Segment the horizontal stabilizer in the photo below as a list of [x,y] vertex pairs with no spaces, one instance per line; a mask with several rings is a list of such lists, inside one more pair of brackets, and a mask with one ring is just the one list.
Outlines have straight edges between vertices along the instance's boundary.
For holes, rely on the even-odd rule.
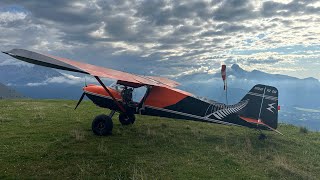
[[254,119],[240,116],[241,119],[247,122],[254,124],[258,126],[263,126],[282,135],[283,135],[282,133],[266,124],[261,121],[263,120]]

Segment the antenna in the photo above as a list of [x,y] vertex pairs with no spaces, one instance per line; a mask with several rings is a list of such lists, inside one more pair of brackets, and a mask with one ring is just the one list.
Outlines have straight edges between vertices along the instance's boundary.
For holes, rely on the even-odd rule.
[[225,92],[226,100],[226,105],[228,105],[228,92],[227,83],[227,79],[226,77],[225,84],[225,90],[226,94]]

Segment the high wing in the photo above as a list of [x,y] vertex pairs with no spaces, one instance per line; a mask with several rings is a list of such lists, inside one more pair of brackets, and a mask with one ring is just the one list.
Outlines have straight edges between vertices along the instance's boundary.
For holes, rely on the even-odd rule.
[[17,59],[30,63],[43,66],[64,70],[81,73],[87,74],[103,78],[108,78],[118,80],[119,84],[129,85],[137,87],[145,85],[160,86],[168,87],[173,88],[179,85],[179,83],[169,79],[161,77],[149,76],[142,76],[128,73],[120,71],[107,68],[101,67],[79,62],[64,58],[48,55],[42,54],[35,52],[23,49],[13,49],[3,53],[7,54]]

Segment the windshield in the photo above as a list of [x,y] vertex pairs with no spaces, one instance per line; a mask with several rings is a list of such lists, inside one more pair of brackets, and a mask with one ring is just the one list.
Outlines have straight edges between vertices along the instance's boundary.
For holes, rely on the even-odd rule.
[[114,83],[113,83],[108,87],[110,87],[118,92],[122,93],[120,92],[123,90],[124,86],[116,83],[115,81]]

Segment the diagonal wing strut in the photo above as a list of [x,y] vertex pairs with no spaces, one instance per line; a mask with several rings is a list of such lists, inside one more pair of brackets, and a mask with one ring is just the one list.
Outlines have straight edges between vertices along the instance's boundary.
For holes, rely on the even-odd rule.
[[124,114],[126,111],[124,107],[118,102],[112,94],[107,88],[98,76],[94,76],[100,84],[104,89],[110,96],[120,109]]

